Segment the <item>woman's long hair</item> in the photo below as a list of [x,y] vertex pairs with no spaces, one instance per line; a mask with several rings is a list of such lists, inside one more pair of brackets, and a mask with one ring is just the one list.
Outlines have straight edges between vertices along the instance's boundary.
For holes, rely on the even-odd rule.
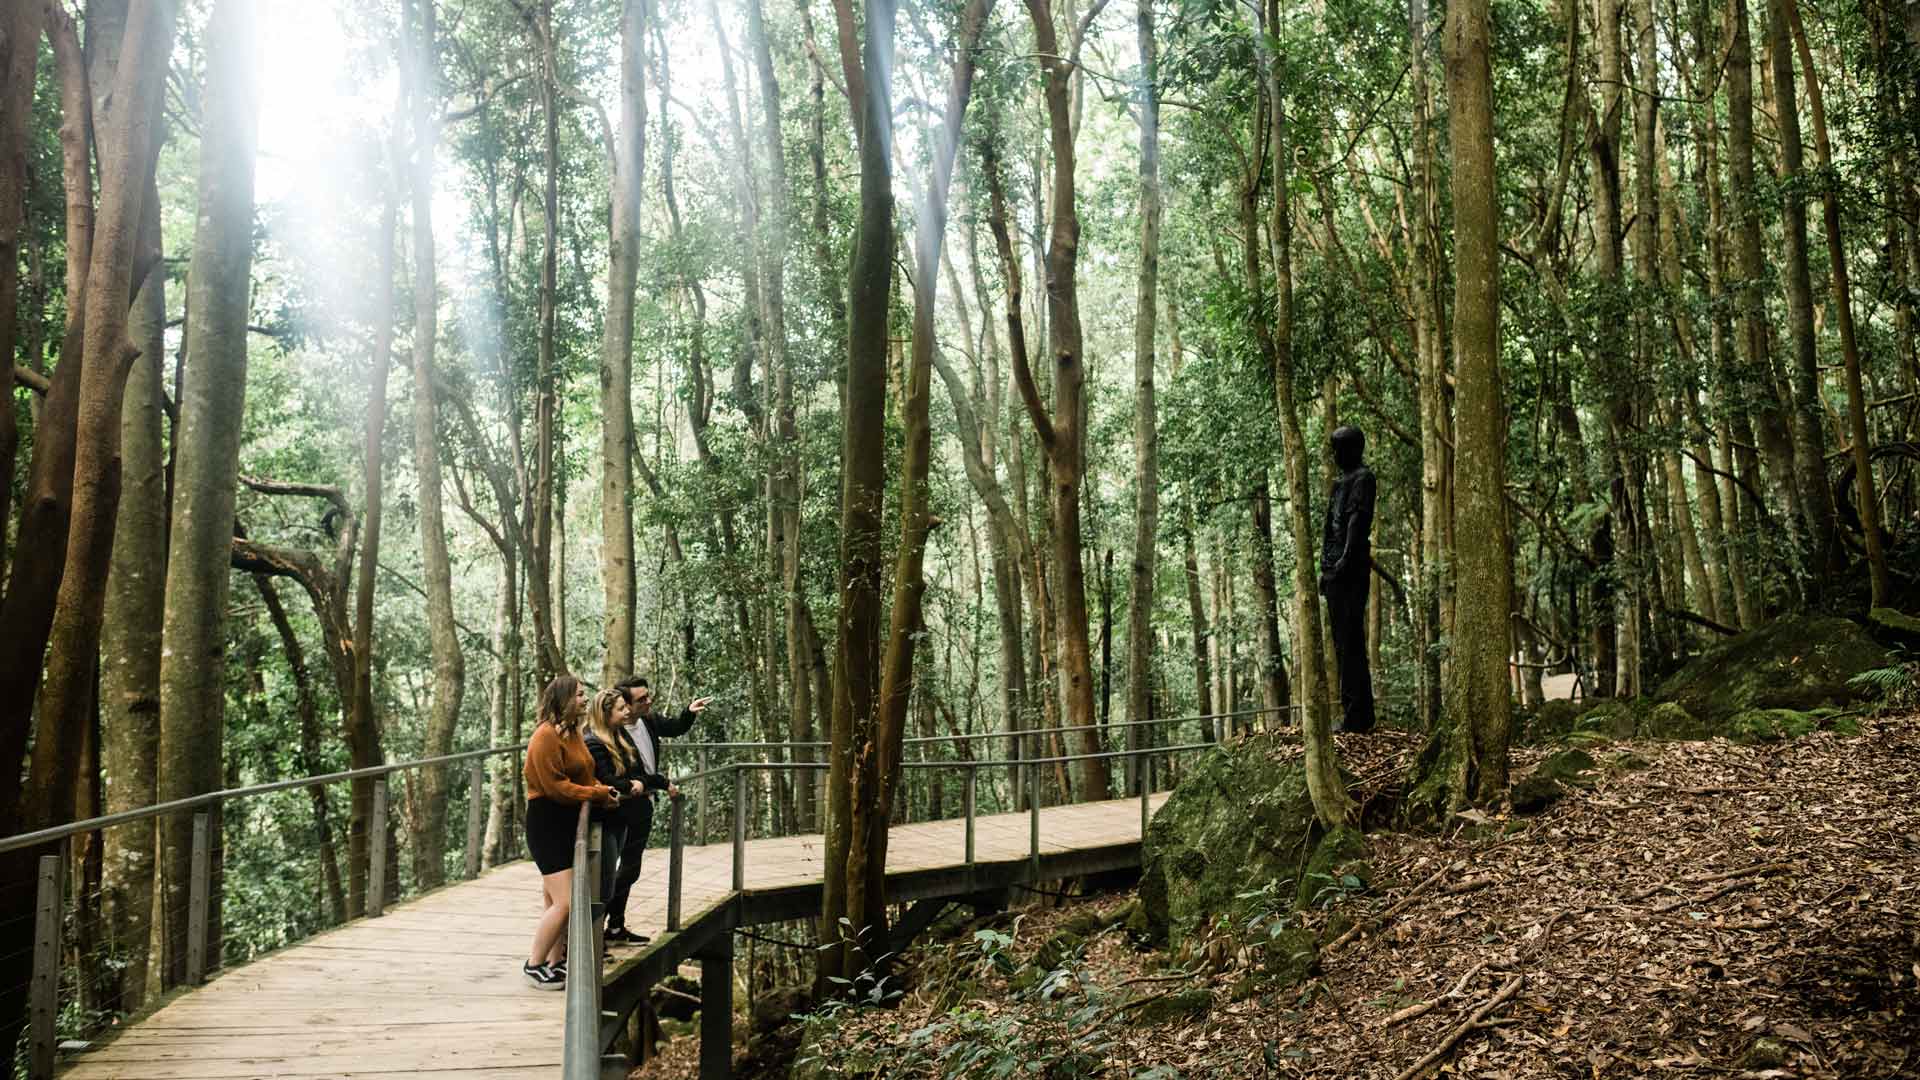
[[559,734],[571,735],[580,727],[581,715],[574,704],[581,681],[573,675],[564,674],[554,678],[542,691],[539,697],[537,723],[551,723]]
[[592,698],[588,711],[588,727],[608,749],[623,772],[629,765],[626,743],[618,737],[612,718],[615,707],[626,698],[621,689],[603,689]]

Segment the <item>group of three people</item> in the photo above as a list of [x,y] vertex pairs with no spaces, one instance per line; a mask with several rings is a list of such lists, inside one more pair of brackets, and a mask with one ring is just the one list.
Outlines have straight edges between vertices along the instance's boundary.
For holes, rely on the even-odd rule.
[[679,794],[660,764],[660,738],[685,734],[710,702],[698,697],[673,719],[657,714],[648,680],[633,676],[590,696],[586,684],[570,674],[553,679],[540,694],[537,724],[529,742],[524,768],[527,795],[526,832],[528,847],[542,878],[544,907],[522,973],[538,989],[561,989],[566,979],[566,930],[571,907],[573,846],[580,806],[590,803],[594,820],[602,824],[601,878],[597,885],[607,909],[606,941],[611,944],[639,944],[648,939],[626,928],[626,907],[648,841],[655,793]]

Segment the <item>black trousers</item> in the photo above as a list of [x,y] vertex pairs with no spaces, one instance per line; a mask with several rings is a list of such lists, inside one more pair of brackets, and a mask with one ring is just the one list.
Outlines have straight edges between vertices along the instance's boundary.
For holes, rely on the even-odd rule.
[[643,855],[647,845],[654,811],[651,796],[633,804],[623,804],[622,811],[627,815],[625,833],[619,850],[618,863],[607,905],[607,926],[612,927],[624,926],[626,909],[631,891],[641,871]]
[[1368,660],[1366,623],[1370,582],[1367,576],[1359,575],[1353,580],[1335,581],[1328,584],[1326,591],[1332,639],[1339,668],[1340,698],[1343,714],[1341,730],[1356,733],[1370,731],[1375,725],[1375,707]]

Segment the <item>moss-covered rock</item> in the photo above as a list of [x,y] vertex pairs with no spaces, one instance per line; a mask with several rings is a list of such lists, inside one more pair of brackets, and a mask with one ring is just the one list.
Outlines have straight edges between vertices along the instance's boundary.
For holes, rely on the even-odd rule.
[[1236,746],[1219,748],[1203,756],[1151,821],[1144,847],[1140,897],[1153,939],[1176,945],[1217,916],[1239,921],[1250,911],[1244,894],[1264,885],[1286,897],[1297,887],[1299,870],[1318,834],[1302,764],[1283,743],[1268,737],[1256,737]]
[[1695,739],[1707,737],[1712,733],[1705,722],[1694,716],[1679,702],[1666,701],[1657,703],[1647,710],[1641,725],[1641,733],[1657,738],[1670,739]]
[[1591,702],[1585,699],[1552,699],[1521,710],[1515,717],[1515,742],[1522,745],[1536,744],[1563,737],[1573,730],[1576,722],[1590,708]]
[[1328,890],[1341,894],[1363,891],[1371,881],[1371,869],[1367,861],[1368,850],[1363,833],[1349,827],[1343,827],[1328,833],[1320,839],[1302,871],[1296,890],[1295,904],[1300,907],[1317,906]]
[[1868,617],[1869,628],[1878,640],[1912,649],[1920,649],[1920,618],[1889,607],[1875,607],[1870,610]]
[[1849,680],[1860,672],[1890,665],[1889,653],[1857,625],[1847,619],[1830,616],[1799,616],[1780,619],[1731,639],[1691,661],[1659,688],[1653,700],[1677,704],[1704,726],[1704,733],[1726,733],[1734,716],[1750,709],[1811,710],[1822,706],[1845,707],[1871,696],[1870,690],[1849,685]]
[[1079,955],[1086,945],[1086,937],[1068,926],[1057,931],[1044,941],[1033,957],[1032,964],[1043,971],[1051,971],[1067,964]]
[[1590,773],[1597,768],[1597,762],[1589,753],[1576,747],[1556,752],[1545,759],[1526,777],[1515,784],[1509,794],[1509,804],[1516,814],[1537,814],[1547,809],[1563,797],[1568,787],[1583,787],[1591,785]]
[[1832,710],[1819,710],[1810,713],[1787,709],[1749,709],[1737,713],[1729,720],[1726,732],[1727,737],[1734,742],[1752,744],[1791,741],[1819,729],[1824,716],[1830,714]]
[[1594,741],[1630,738],[1639,730],[1642,718],[1649,706],[1638,699],[1605,701],[1585,711],[1576,722],[1570,735],[1585,735],[1594,737]]
[[1515,783],[1510,791],[1509,798],[1511,808],[1515,814],[1528,815],[1542,813],[1563,798],[1566,793],[1564,786],[1551,778],[1537,775],[1530,775]]
[[1171,992],[1155,998],[1131,1012],[1138,1023],[1148,1025],[1188,1021],[1204,1017],[1212,1006],[1212,991],[1202,988],[1196,988]]
[[1256,952],[1260,973],[1270,984],[1282,987],[1290,987],[1303,982],[1318,969],[1319,955],[1318,942],[1313,932],[1297,927],[1290,927],[1275,933],[1271,933],[1257,945]]
[[1788,1062],[1789,1052],[1785,1043],[1771,1036],[1761,1036],[1755,1040],[1739,1060],[1736,1067],[1749,1072],[1755,1072],[1783,1068]]

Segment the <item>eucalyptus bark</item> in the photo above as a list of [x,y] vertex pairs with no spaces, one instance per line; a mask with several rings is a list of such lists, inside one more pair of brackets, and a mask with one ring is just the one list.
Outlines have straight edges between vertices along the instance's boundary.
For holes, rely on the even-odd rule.
[[[1135,527],[1128,596],[1127,712],[1127,747],[1137,749],[1153,734],[1138,723],[1149,718],[1153,687],[1153,612],[1159,508],[1158,447],[1155,382],[1160,233],[1162,212],[1159,169],[1158,47],[1155,38],[1154,0],[1138,0],[1136,11],[1136,39],[1141,65],[1138,111],[1140,134],[1139,189],[1140,236],[1134,336],[1134,409]],[[1139,776],[1140,758],[1129,758],[1127,773],[1131,782]]]
[[[264,574],[253,574],[253,581],[280,639],[294,683],[296,712],[299,725],[299,743],[298,770],[305,775],[319,775],[325,771],[321,765],[318,709],[306,656],[271,577]],[[322,878],[322,891],[331,924],[338,924],[346,920],[346,895],[334,840],[331,810],[326,784],[316,784],[307,789],[313,813],[315,847]]]
[[[101,749],[105,783],[104,813],[116,813],[152,805],[155,801],[160,697],[160,665],[168,522],[166,453],[163,444],[164,395],[162,385],[166,313],[157,186],[149,182],[142,224],[141,257],[150,268],[137,293],[130,317],[129,336],[141,352],[129,375],[121,425],[122,487],[104,615],[100,673]],[[103,882],[109,934],[125,964],[120,973],[120,1008],[137,1006],[146,994],[154,863],[154,824],[151,818],[103,831]]]
[[1768,50],[1771,63],[1776,128],[1781,150],[1782,229],[1785,241],[1784,281],[1794,358],[1789,371],[1794,426],[1796,479],[1809,538],[1815,589],[1844,567],[1845,557],[1837,536],[1833,494],[1825,473],[1826,447],[1824,415],[1814,322],[1812,285],[1808,258],[1806,177],[1789,14],[1793,0],[1767,0]]
[[538,292],[535,427],[535,462],[531,496],[529,542],[526,546],[529,607],[535,630],[536,673],[541,684],[568,670],[556,627],[565,617],[556,618],[552,584],[554,576],[554,512],[556,476],[557,377],[555,351],[557,328],[558,185],[559,160],[557,47],[552,28],[553,0],[542,0],[535,31],[541,51],[540,97],[543,123],[543,248]]
[[1274,567],[1275,559],[1270,488],[1266,470],[1262,470],[1250,493],[1252,536],[1252,573],[1257,611],[1256,640],[1262,708],[1273,715],[1245,725],[1248,729],[1257,729],[1267,724],[1280,724],[1287,720],[1279,712],[1291,704],[1285,657],[1279,631],[1279,604]]
[[[363,436],[364,538],[354,589],[354,614],[351,626],[352,653],[347,659],[351,672],[345,730],[350,766],[358,770],[384,763],[380,725],[373,692],[374,603],[383,521],[383,481],[387,388],[393,349],[395,254],[397,223],[397,194],[384,184],[376,257],[375,307],[372,317],[373,347],[370,355],[366,418]],[[348,834],[348,915],[355,918],[365,913],[368,882],[373,785],[370,780],[356,780],[350,783]],[[343,591],[347,585],[343,577],[338,584]]]
[[26,194],[29,178],[30,124],[43,17],[39,4],[21,1],[0,17],[0,88],[0,395],[0,477],[8,478],[0,487],[0,577],[8,562],[6,523],[11,522],[14,467],[20,442],[14,404],[14,371],[18,322],[19,276],[25,220]]
[[[1298,678],[1304,711],[1301,719],[1309,793],[1318,819],[1328,829],[1347,824],[1356,810],[1341,778],[1332,740],[1328,673],[1324,651],[1318,646],[1323,634],[1314,563],[1306,554],[1317,550],[1311,515],[1312,500],[1308,470],[1309,455],[1301,425],[1293,347],[1293,288],[1290,145],[1285,94],[1286,86],[1279,60],[1264,37],[1278,22],[1277,0],[1264,6],[1258,60],[1268,103],[1264,140],[1272,174],[1272,194],[1266,232],[1275,279],[1275,300],[1270,330],[1259,312],[1255,317],[1256,333],[1272,367],[1276,410],[1281,427],[1288,498],[1288,527],[1294,549],[1292,638],[1296,646]],[[1246,266],[1249,290],[1258,306],[1264,307],[1258,252],[1259,224],[1251,209],[1253,192],[1243,192],[1243,216],[1246,227]]]
[[[1605,397],[1605,443],[1607,515],[1598,527],[1594,548],[1603,579],[1594,596],[1594,650],[1599,696],[1635,696],[1642,664],[1640,631],[1644,599],[1640,591],[1643,575],[1635,532],[1626,442],[1632,435],[1633,415],[1628,358],[1617,333],[1603,333],[1596,342],[1596,366]],[[1597,269],[1612,314],[1627,310],[1624,274],[1621,139],[1625,93],[1625,66],[1622,39],[1622,0],[1599,0],[1597,7],[1598,75],[1601,103],[1591,145],[1595,173],[1593,227]]]
[[634,330],[647,117],[645,84],[646,0],[623,0],[620,19],[620,119],[613,134],[606,320],[603,331],[600,372],[600,565],[604,602],[604,636],[603,685],[611,685],[633,672],[636,599],[633,524],[633,458],[632,387]]
[[[438,331],[436,260],[432,212],[434,159],[439,130],[435,109],[437,68],[435,0],[401,0],[407,40],[401,45],[409,62],[413,144],[411,183],[414,269],[412,367],[412,410],[413,458],[418,481],[417,502],[433,681],[430,713],[423,733],[422,754],[431,758],[450,754],[464,694],[465,660],[455,624],[439,444],[434,367]],[[421,829],[412,846],[416,884],[427,890],[444,883],[449,772],[444,765],[423,769],[420,780]]]
[[1438,299],[1438,242],[1433,224],[1433,202],[1436,197],[1432,103],[1428,77],[1428,0],[1410,0],[1410,69],[1413,98],[1413,183],[1410,234],[1414,337],[1418,364],[1417,406],[1419,413],[1421,468],[1418,590],[1420,690],[1417,710],[1425,731],[1437,731],[1441,725],[1442,685],[1447,672],[1442,645],[1450,640],[1455,598],[1452,583],[1453,517],[1450,456],[1452,443],[1446,358]]
[[[914,683],[914,656],[924,629],[924,555],[930,533],[937,523],[929,507],[931,369],[936,348],[935,310],[952,175],[963,123],[971,96],[978,43],[993,0],[968,0],[961,22],[941,130],[935,143],[933,166],[915,219],[912,340],[902,413],[905,441],[900,490],[901,537],[893,575],[894,592],[887,640],[882,660],[875,750],[880,774],[874,820],[887,821],[899,788],[907,720]],[[868,839],[869,890],[867,909],[885,917],[884,871],[888,842],[887,829],[877,826]],[[868,926],[885,925],[871,917]]]
[[[235,525],[235,496],[246,381],[258,108],[254,5],[248,0],[220,0],[210,20],[197,223],[189,274],[187,348],[194,367],[181,392],[161,657],[160,772],[156,794],[163,803],[217,789],[222,779],[229,569]],[[193,815],[178,814],[159,819],[157,910],[162,910],[164,986],[180,985],[185,979]]]
[[1488,805],[1503,797],[1507,786],[1512,701],[1508,671],[1513,580],[1505,492],[1505,423],[1499,347],[1499,247],[1492,94],[1489,6],[1487,0],[1457,0],[1448,7],[1445,35],[1455,237],[1454,353],[1456,360],[1457,412],[1454,482],[1459,516],[1477,523],[1475,542],[1461,544],[1456,557],[1459,592],[1448,715],[1457,742],[1451,784],[1453,801]]
[[896,10],[894,0],[868,0],[864,40],[856,53],[851,0],[836,0],[842,60],[854,109],[860,168],[860,209],[848,284],[848,350],[843,412],[841,517],[838,591],[841,598],[835,656],[825,865],[845,871],[828,874],[823,892],[822,942],[841,945],[818,954],[818,989],[830,994],[830,977],[849,977],[860,970],[862,960],[885,952],[886,914],[879,882],[885,867],[870,865],[871,837],[888,826],[877,804],[881,779],[874,745],[881,671],[884,455],[888,329],[894,236],[891,160],[892,124],[891,81]]
[[[1049,419],[1023,353],[1014,356],[1021,390],[1046,457],[1058,610],[1055,629],[1060,667],[1063,726],[1077,727],[1073,741],[1076,752],[1090,756],[1100,751],[1100,734],[1092,727],[1095,716],[1090,634],[1083,557],[1081,497],[1085,468],[1086,373],[1077,286],[1080,225],[1076,205],[1076,170],[1071,85],[1080,43],[1076,34],[1071,57],[1063,53],[1054,24],[1052,0],[1026,0],[1042,69],[1052,164],[1048,243],[1046,249],[1046,304],[1053,393],[1052,414]],[[1104,799],[1110,787],[1107,760],[1086,756],[1076,763],[1082,799]]]
[[1821,87],[1796,4],[1788,0],[1781,5],[1791,22],[1794,41],[1804,72],[1819,169],[1823,185],[1823,226],[1829,254],[1832,294],[1841,345],[1847,397],[1847,420],[1858,513],[1869,570],[1872,606],[1879,607],[1892,604],[1892,585],[1879,524],[1878,494],[1873,481],[1870,456],[1871,433],[1868,427],[1846,249],[1841,224],[1839,198]]

